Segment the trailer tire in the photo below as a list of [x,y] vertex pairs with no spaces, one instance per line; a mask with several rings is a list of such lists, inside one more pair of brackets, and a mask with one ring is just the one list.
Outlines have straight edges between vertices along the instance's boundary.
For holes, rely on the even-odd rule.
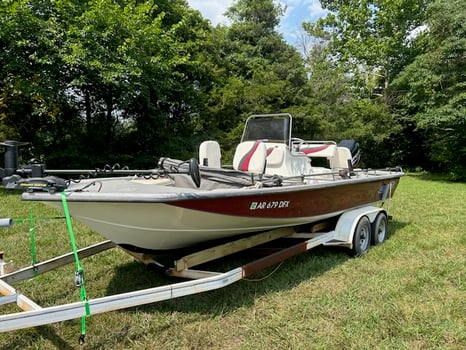
[[364,254],[368,251],[370,247],[371,237],[371,225],[370,221],[367,216],[362,216],[359,220],[354,231],[353,239],[353,243],[351,251],[352,254],[355,258]]
[[387,216],[384,212],[380,212],[377,216],[372,225],[372,236],[371,241],[372,245],[377,245],[381,244],[385,241],[388,229],[388,221]]

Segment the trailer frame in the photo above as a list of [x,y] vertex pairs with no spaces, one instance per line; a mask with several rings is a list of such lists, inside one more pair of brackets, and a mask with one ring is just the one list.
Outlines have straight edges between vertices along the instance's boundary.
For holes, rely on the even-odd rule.
[[[321,245],[328,246],[342,246],[353,249],[357,235],[358,223],[365,217],[373,224],[380,213],[388,217],[385,209],[373,205],[345,211],[338,219],[334,229],[320,233],[321,228],[327,228],[328,223],[318,223],[313,230],[305,232],[296,232],[295,228],[290,227],[259,233],[188,254],[176,260],[173,267],[166,268],[149,255],[126,251],[138,260],[147,265],[156,267],[170,276],[187,278],[191,280],[150,288],[71,303],[47,307],[42,307],[18,291],[12,285],[74,262],[74,252],[55,257],[46,261],[0,276],[0,301],[0,305],[15,303],[23,311],[0,315],[0,332],[13,331],[87,316],[86,308],[88,307],[91,315],[133,307],[200,293],[225,287],[268,267]],[[192,267],[276,240],[281,238],[295,238],[293,244],[279,249],[273,253],[225,272],[206,271],[194,269]],[[118,246],[109,240],[77,250],[79,258],[85,258]]]

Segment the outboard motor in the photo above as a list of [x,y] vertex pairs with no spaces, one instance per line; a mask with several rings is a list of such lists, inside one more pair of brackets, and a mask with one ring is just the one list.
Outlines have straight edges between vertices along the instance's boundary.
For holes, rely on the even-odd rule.
[[352,157],[352,167],[354,168],[358,168],[360,161],[360,147],[358,142],[354,140],[351,139],[347,140],[343,140],[336,145],[339,147],[344,147],[349,149]]

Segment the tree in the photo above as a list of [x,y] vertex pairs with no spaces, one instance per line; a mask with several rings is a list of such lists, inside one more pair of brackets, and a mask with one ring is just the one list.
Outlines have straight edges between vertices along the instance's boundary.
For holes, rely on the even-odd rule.
[[321,0],[322,6],[330,11],[326,17],[320,19],[315,23],[308,22],[304,24],[305,30],[313,36],[329,39],[329,48],[333,59],[341,64],[345,64],[348,71],[353,73],[361,71],[366,74],[374,74],[382,78],[382,87],[386,88],[390,82],[406,65],[410,63],[417,53],[415,45],[410,45],[410,39],[414,30],[423,24],[426,16],[426,5],[430,0],[401,0],[397,1],[387,0]]
[[0,6],[0,17],[2,21],[2,29],[0,33],[0,64],[2,68],[0,72],[0,117],[4,130],[8,130],[6,137],[17,137],[21,135],[25,140],[32,141],[36,131],[51,124],[58,113],[63,95],[58,92],[62,83],[59,67],[56,49],[51,39],[52,33],[48,24],[49,12],[41,2],[21,0],[13,2],[2,2]]
[[[323,44],[322,54],[330,66],[337,67],[339,72],[345,74],[350,82],[346,87],[352,98],[347,100],[347,105],[342,115],[346,122],[346,129],[361,137],[360,141],[364,149],[369,149],[374,156],[370,163],[370,167],[380,163],[381,158],[395,159],[399,165],[409,165],[415,158],[410,157],[410,151],[419,158],[420,151],[412,146],[418,144],[423,135],[412,133],[413,127],[396,109],[397,99],[396,89],[390,87],[396,76],[408,66],[422,50],[422,41],[414,34],[424,27],[427,14],[427,5],[431,0],[401,0],[397,1],[377,0],[366,0],[362,1],[348,0],[339,1],[331,0],[323,0],[322,5],[331,12],[315,23],[306,22],[303,26],[307,33]],[[329,123],[335,126],[343,124]],[[342,132],[348,136],[349,131]]]
[[[388,94],[379,95],[377,89],[381,78],[377,72],[377,67],[368,68],[368,63],[377,64],[372,58],[372,53],[370,47],[366,47],[366,56],[358,51],[353,55],[340,39],[348,25],[346,16],[356,15],[357,9],[352,14],[347,7],[349,2],[338,2],[343,11],[332,14],[316,23],[304,22],[303,27],[310,37],[306,38],[305,55],[309,76],[307,94],[307,101],[304,118],[312,127],[311,137],[317,139],[356,139],[366,151],[363,159],[365,166],[374,167],[386,166],[392,157],[390,148],[386,147],[392,135],[400,131],[397,121],[392,118],[390,109],[387,104]],[[363,9],[359,9],[361,21],[365,18]],[[358,39],[362,34],[350,33]],[[334,27],[329,27],[329,23],[333,23]],[[359,23],[358,28],[363,27]]]
[[209,46],[210,34],[211,29],[198,11],[194,11],[186,6],[185,1],[168,1],[158,4],[157,13],[162,19],[161,32],[150,36],[143,32],[135,46],[139,50],[144,50],[134,56],[140,65],[143,73],[139,83],[142,88],[141,92],[133,101],[128,110],[128,117],[133,114],[137,131],[135,135],[138,141],[135,146],[139,150],[159,155],[175,154],[181,157],[190,157],[198,145],[197,138],[193,135],[198,125],[198,118],[204,111],[203,102],[212,87],[212,74],[210,70],[212,63]]
[[423,44],[423,52],[415,58],[413,62],[402,71],[394,81],[394,88],[398,94],[398,111],[414,128],[413,132],[424,136],[423,149],[430,163],[419,164],[430,170],[450,172],[456,178],[465,178],[466,166],[464,161],[466,154],[466,88],[466,11],[462,1],[456,0],[451,1],[437,0],[430,5],[428,11],[427,29],[419,39]]
[[216,85],[213,90],[208,102],[212,120],[216,120],[216,128],[227,131],[222,144],[226,150],[232,149],[239,140],[245,117],[251,114],[291,111],[302,102],[302,95],[306,80],[306,76],[302,59],[296,49],[285,42],[283,38],[276,30],[284,9],[272,0],[238,0],[229,8],[226,14],[232,21],[231,25],[227,28],[216,28],[217,53],[219,57]]
[[[2,130],[16,130],[21,139],[31,141],[47,155],[53,166],[62,166],[65,159],[69,167],[73,158],[84,160],[81,166],[92,166],[99,161],[111,158],[113,154],[130,154],[141,153],[159,155],[175,145],[181,144],[192,131],[192,112],[198,110],[202,96],[209,89],[210,80],[203,65],[206,60],[202,55],[204,39],[210,28],[198,12],[188,8],[184,0],[168,1],[94,1],[84,2],[76,0],[23,0],[16,2],[1,2],[1,19],[5,24],[0,36],[2,70],[0,77],[2,119],[6,125]],[[177,147],[189,153],[193,147]]]

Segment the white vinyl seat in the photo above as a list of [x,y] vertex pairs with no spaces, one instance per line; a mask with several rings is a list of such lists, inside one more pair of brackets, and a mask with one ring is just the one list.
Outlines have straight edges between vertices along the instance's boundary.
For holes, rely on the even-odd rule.
[[349,161],[351,164],[352,157],[351,153],[349,149],[345,147],[336,147],[336,152],[334,157],[330,159],[330,167],[332,168],[347,169],[348,167]]
[[265,143],[258,141],[246,141],[239,144],[236,149],[233,160],[233,168],[236,170],[244,171],[256,174],[260,174],[264,173],[266,164],[267,153],[267,149]]
[[205,141],[200,144],[199,149],[199,162],[201,166],[206,166],[214,168],[221,168],[221,152],[220,147],[217,141],[212,141],[208,140],[210,141]]
[[284,159],[284,153],[283,149],[276,147],[272,147],[267,150],[267,166],[269,167],[271,166],[278,167],[282,166]]

